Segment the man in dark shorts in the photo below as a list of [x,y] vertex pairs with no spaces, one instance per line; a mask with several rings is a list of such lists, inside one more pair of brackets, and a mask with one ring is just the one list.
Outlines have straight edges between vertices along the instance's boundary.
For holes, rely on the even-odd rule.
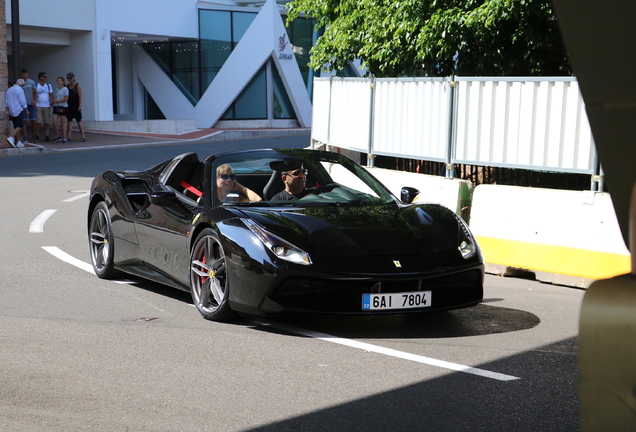
[[17,148],[24,147],[24,145],[20,140],[20,133],[23,126],[25,115],[25,110],[27,106],[26,100],[23,89],[24,83],[24,79],[18,79],[14,85],[7,90],[5,103],[6,109],[6,113],[10,118],[13,124],[14,129],[11,136],[7,137],[7,140],[12,146]]
[[81,142],[85,142],[85,135],[82,120],[82,90],[80,84],[76,82],[74,74],[70,71],[67,75],[67,79],[69,83],[67,87],[69,91],[67,116],[68,124],[67,136],[69,141],[70,141],[72,129],[72,122],[74,118],[77,122],[81,136],[79,140]]
[[[36,102],[37,98],[36,83],[28,77],[28,70],[25,68],[21,68],[21,77],[25,83],[23,89],[27,104],[27,110],[25,113],[25,121],[31,124],[31,140],[34,139],[36,132]],[[27,142],[27,130],[26,126],[23,130],[24,142]]]

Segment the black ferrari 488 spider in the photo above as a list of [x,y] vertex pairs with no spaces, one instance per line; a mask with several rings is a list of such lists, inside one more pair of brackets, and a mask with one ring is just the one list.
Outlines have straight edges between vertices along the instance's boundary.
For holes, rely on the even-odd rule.
[[365,169],[347,157],[332,152],[290,149],[244,151],[210,156],[203,161],[194,153],[185,153],[144,171],[106,171],[92,181],[88,213],[88,233],[91,259],[96,274],[101,278],[115,278],[124,272],[191,292],[194,303],[203,317],[213,320],[227,320],[237,312],[260,315],[287,314],[365,314],[440,311],[477,305],[483,298],[484,265],[480,250],[466,223],[451,211],[437,204],[412,204],[415,190],[404,187],[400,201]]

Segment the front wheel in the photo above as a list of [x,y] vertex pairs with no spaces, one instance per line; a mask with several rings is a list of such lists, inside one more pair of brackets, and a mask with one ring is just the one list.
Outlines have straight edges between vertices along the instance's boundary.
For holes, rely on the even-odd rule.
[[119,272],[114,267],[114,247],[112,225],[109,211],[106,203],[102,201],[98,203],[92,213],[88,228],[89,244],[92,265],[97,276],[103,279],[110,279],[119,276]]
[[205,319],[216,321],[227,321],[235,315],[228,303],[229,291],[229,286],[226,257],[217,233],[211,229],[205,229],[196,238],[191,255],[190,276],[191,292],[194,304]]

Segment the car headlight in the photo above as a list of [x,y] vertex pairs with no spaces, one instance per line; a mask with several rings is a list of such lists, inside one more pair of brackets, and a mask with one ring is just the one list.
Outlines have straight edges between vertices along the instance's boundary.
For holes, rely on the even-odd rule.
[[252,220],[251,219],[241,218],[242,221],[256,236],[276,257],[294,263],[304,265],[311,265],[312,263],[308,253],[270,232]]
[[468,239],[461,242],[458,248],[462,255],[465,259],[471,258],[476,252],[476,250],[475,243],[469,239]]
[[469,229],[466,223],[462,218],[455,214],[454,214],[458,221],[460,228],[458,243],[459,244],[458,248],[463,258],[466,259],[472,258],[479,250],[477,243]]

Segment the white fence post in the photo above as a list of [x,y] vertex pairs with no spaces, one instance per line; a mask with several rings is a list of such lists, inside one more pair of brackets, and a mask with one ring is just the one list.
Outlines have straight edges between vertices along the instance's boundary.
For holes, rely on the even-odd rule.
[[369,104],[369,139],[367,155],[367,167],[374,167],[374,127],[375,105],[375,89],[376,85],[374,77],[370,77],[369,80],[370,93],[369,96],[370,99]]

